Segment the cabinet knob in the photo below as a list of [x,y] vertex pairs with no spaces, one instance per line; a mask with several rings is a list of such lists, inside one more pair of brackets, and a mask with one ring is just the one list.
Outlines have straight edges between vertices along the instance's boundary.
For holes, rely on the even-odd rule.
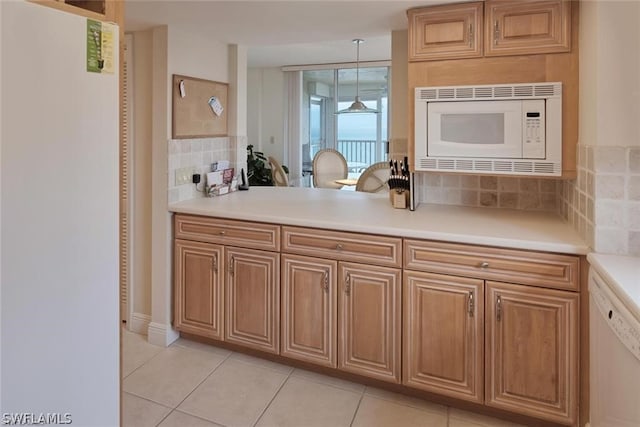
[[226,232],[225,230],[221,230],[220,232],[219,230],[219,235],[222,236],[223,236],[227,233]]
[[490,266],[488,262],[483,262],[480,264],[480,268],[485,269],[489,268],[489,266]]
[[336,246],[336,250],[341,251],[343,249],[343,245],[339,243]]

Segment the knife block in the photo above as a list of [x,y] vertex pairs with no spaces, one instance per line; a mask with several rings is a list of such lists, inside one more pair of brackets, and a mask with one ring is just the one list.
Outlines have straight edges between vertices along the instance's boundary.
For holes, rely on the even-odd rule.
[[409,191],[403,189],[401,190],[392,189],[389,193],[391,204],[393,208],[402,209],[406,209],[409,205]]

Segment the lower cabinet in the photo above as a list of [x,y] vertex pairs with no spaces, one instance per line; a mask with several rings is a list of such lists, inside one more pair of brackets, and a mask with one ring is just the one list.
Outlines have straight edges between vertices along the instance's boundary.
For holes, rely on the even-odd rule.
[[483,339],[484,315],[483,280],[411,271],[404,271],[404,311],[403,383],[416,388],[482,404],[484,387],[483,376]]
[[183,215],[176,217],[175,261],[175,326],[180,331],[220,340],[310,363],[504,410],[555,423],[577,426],[579,402],[579,337],[580,259],[574,256],[377,236],[335,231],[331,232],[284,226],[280,235],[279,226]]
[[282,275],[283,279],[282,296],[282,355],[330,367],[337,367],[342,370],[396,383],[400,382],[401,319],[400,310],[401,275],[399,269],[328,260],[312,257],[284,254],[282,258]]
[[176,239],[174,247],[175,283],[174,303],[175,301],[174,326],[180,331],[216,339],[223,339],[223,302],[224,290],[222,278],[223,246],[213,244]]
[[226,272],[225,276],[226,316],[225,341],[253,348],[272,353],[279,353],[280,301],[280,254],[259,250],[230,247],[225,247]]
[[352,263],[339,262],[338,304],[339,308],[338,359],[338,369],[390,382],[400,383],[401,377],[401,270],[397,269]]
[[487,351],[486,368],[486,405],[560,423],[573,425],[577,422],[578,394],[578,350],[579,346],[578,323],[579,296],[571,292],[486,281],[486,347]]
[[287,254],[283,254],[282,259],[282,296],[281,355],[292,358],[324,366],[337,367],[336,330],[337,315],[336,294],[337,261]]

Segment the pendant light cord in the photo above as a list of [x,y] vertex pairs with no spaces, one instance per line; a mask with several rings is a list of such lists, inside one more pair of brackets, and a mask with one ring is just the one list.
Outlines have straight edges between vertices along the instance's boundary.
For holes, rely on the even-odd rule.
[[357,47],[357,52],[356,73],[356,99],[360,100],[359,99],[359,48],[360,44],[362,41],[362,39],[355,39],[354,42],[356,43]]

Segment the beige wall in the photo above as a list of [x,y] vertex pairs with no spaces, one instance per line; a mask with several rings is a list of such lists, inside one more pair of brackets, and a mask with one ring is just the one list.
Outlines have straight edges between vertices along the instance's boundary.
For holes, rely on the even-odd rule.
[[583,1],[580,11],[580,113],[578,171],[578,180],[565,183],[562,193],[562,214],[574,227],[596,252],[636,255],[640,256],[640,136],[640,60],[640,1]]
[[[134,114],[132,126],[134,130],[132,147],[134,152],[133,187],[135,192],[133,217],[134,225],[134,275],[132,279],[133,325],[142,328],[145,319],[148,323],[147,331],[138,329],[139,332],[148,332],[150,342],[160,345],[167,345],[177,336],[171,328],[171,253],[171,216],[167,209],[168,199],[168,153],[171,135],[172,73],[225,82],[230,80],[229,49],[227,45],[207,39],[186,29],[161,26],[147,31],[133,33],[134,45],[133,81],[134,89],[133,102]],[[246,126],[246,119],[238,120],[237,110],[234,114],[237,132],[237,123]],[[226,106],[232,109],[238,106]]]
[[133,229],[133,239],[135,243],[132,247],[131,279],[132,287],[130,294],[130,301],[133,313],[145,315],[150,315],[151,311],[151,223],[149,219],[151,215],[151,155],[151,112],[152,81],[151,77],[152,57],[152,31],[147,31],[132,33],[133,44],[131,46],[133,58],[132,74],[129,81],[133,89],[133,111],[134,123],[132,137],[130,144],[133,159],[132,176],[132,208],[131,222]]
[[391,144],[390,153],[393,157],[398,157],[407,151],[408,126],[409,124],[408,109],[409,96],[408,83],[408,32],[404,30],[402,31],[393,31],[391,35],[392,39],[391,103],[391,114],[390,137]]
[[580,52],[580,143],[590,145],[627,146],[640,146],[640,67],[640,1],[586,1],[581,3]]
[[258,151],[262,151],[268,156],[273,156],[286,165],[284,141],[284,72],[279,68],[253,68],[248,71],[247,111],[248,117],[248,143],[253,144]]

